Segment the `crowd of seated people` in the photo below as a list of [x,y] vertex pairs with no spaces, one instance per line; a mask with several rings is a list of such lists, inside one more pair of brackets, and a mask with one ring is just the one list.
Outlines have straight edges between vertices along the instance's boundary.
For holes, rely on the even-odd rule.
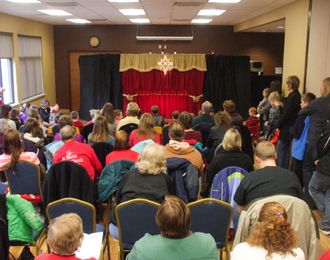
[[[259,199],[279,194],[294,196],[305,201],[312,210],[317,209],[323,214],[319,229],[323,234],[330,235],[330,205],[328,205],[330,187],[329,158],[329,140],[319,149],[319,138],[329,126],[330,104],[330,77],[323,80],[321,88],[321,97],[316,98],[311,92],[301,96],[299,92],[299,78],[291,75],[286,82],[289,97],[282,97],[276,82],[262,93],[264,97],[257,108],[251,108],[246,123],[237,108],[234,100],[224,100],[223,111],[217,111],[208,100],[201,105],[201,114],[196,116],[186,111],[174,111],[170,122],[163,118],[157,105],[151,106],[150,111],[140,111],[138,104],[134,102],[128,103],[124,118],[121,110],[116,110],[109,101],[99,110],[92,110],[92,118],[88,121],[80,120],[78,111],[72,111],[69,115],[61,113],[58,107],[50,108],[48,100],[42,100],[40,106],[25,104],[18,115],[16,110],[11,116],[12,107],[0,104],[0,171],[13,168],[18,161],[22,160],[31,162],[41,168],[44,175],[52,164],[69,161],[79,164],[85,169],[92,182],[97,183],[105,166],[122,160],[131,161],[134,167],[118,179],[115,190],[116,205],[135,198],[145,198],[159,203],[163,203],[157,214],[157,223],[160,229],[160,237],[145,236],[138,242],[127,259],[149,259],[139,253],[149,242],[156,245],[150,252],[170,245],[171,238],[178,238],[182,246],[196,236],[196,240],[210,240],[204,251],[206,255],[214,253],[211,238],[189,233],[190,216],[182,201],[174,198],[165,199],[166,195],[178,195],[173,177],[168,174],[167,163],[170,158],[184,159],[194,167],[198,173],[199,183],[199,193],[198,198],[209,197],[217,175],[225,168],[235,166],[244,169],[247,173],[234,190],[233,199],[238,207],[238,212],[245,209],[253,202]],[[278,205],[272,204],[262,209],[256,227],[246,243],[235,248],[232,254],[233,259],[240,259],[242,252],[251,252],[252,259],[265,259],[257,257],[286,256],[282,259],[304,259],[294,239],[294,233],[287,222],[286,212]],[[288,233],[282,232],[284,237],[271,237],[266,241],[258,240],[257,235],[270,236],[267,230],[269,225],[285,227]],[[165,229],[176,225],[178,215],[183,217],[186,225],[180,234],[172,236]],[[94,146],[99,143],[106,143],[112,147],[108,154],[102,155],[96,152]],[[255,139],[255,128],[249,132],[250,121],[260,126],[258,132],[262,141]],[[277,244],[284,240],[285,235],[289,236],[291,242],[284,246]],[[278,134],[278,143],[269,142],[277,130]],[[298,141],[297,149],[290,150],[292,140],[294,146]],[[277,211],[274,217],[266,215],[273,210]],[[5,175],[1,174],[2,183],[6,181]],[[172,223],[163,223],[165,217]],[[183,185],[188,185],[182,175]],[[295,156],[298,148],[300,155]],[[45,155],[49,161],[44,161]],[[202,247],[204,243],[197,243]]]

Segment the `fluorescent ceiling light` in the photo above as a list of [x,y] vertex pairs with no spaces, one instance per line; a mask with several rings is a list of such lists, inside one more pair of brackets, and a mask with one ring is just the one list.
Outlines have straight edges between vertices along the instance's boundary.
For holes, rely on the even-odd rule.
[[237,3],[241,1],[242,0],[209,0],[209,3]]
[[15,3],[40,3],[40,1],[36,0],[7,0],[7,1]]
[[147,18],[138,18],[134,19],[128,19],[133,23],[143,24],[150,23],[150,20]]
[[130,16],[145,15],[145,11],[142,9],[119,9],[119,10],[123,15]]
[[203,9],[199,11],[198,15],[201,16],[218,16],[224,13],[227,10],[217,9]]
[[126,3],[139,2],[139,0],[107,0],[108,2],[119,3]]
[[89,20],[76,18],[77,19],[65,19],[68,21],[74,23],[80,24],[84,24],[91,23]]
[[38,10],[38,11],[49,15],[58,16],[69,16],[73,15],[63,10],[57,9],[41,9],[43,10]]
[[213,20],[211,19],[194,19],[190,22],[196,24],[206,24],[211,22]]

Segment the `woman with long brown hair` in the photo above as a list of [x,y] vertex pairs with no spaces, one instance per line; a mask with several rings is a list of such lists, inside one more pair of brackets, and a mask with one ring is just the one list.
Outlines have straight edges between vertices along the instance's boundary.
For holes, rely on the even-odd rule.
[[150,139],[157,143],[160,143],[160,135],[156,133],[154,129],[153,128],[153,118],[151,114],[149,113],[144,113],[141,117],[139,124],[138,129],[135,130],[131,132],[129,139],[129,143],[131,147],[140,142],[145,140]]
[[89,134],[88,139],[88,144],[92,145],[96,143],[100,143],[103,142],[108,143],[114,145],[114,138],[110,132],[109,130],[107,121],[105,117],[104,116],[101,116],[97,117],[94,123],[93,129],[92,133]]
[[268,202],[263,205],[260,211],[259,217],[252,230],[251,233],[246,242],[240,244],[235,247],[231,254],[231,260],[242,260],[240,259],[249,260],[306,260],[303,252],[297,245],[295,232],[287,220],[287,214],[282,205],[276,202]]
[[113,105],[109,102],[108,102],[104,104],[101,110],[101,115],[105,117],[109,131],[113,137],[116,129],[116,124],[115,120],[114,109]]

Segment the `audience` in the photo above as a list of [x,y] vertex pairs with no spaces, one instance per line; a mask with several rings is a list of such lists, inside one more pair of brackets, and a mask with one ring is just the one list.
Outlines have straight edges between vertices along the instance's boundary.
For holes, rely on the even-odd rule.
[[231,253],[231,260],[263,260],[267,259],[278,260],[305,260],[304,252],[297,246],[297,240],[295,232],[288,221],[288,217],[286,212],[282,205],[276,202],[268,202],[263,205],[260,211],[258,219],[253,228],[246,242],[237,245]]
[[201,232],[192,233],[190,229],[191,223],[191,218],[189,209],[183,201],[173,196],[167,196],[158,210],[156,216],[156,222],[160,230],[160,235],[154,235],[146,234],[134,244],[134,246],[126,259],[129,260],[151,260],[156,259],[160,260],[171,259],[204,259],[215,260],[219,258],[214,238],[210,234],[200,233]]
[[181,122],[184,127],[185,131],[185,141],[193,145],[194,144],[197,142],[203,143],[202,142],[202,137],[200,132],[192,129],[193,123],[193,117],[189,112],[185,111],[181,113],[180,114],[178,118],[179,122]]
[[273,195],[282,194],[289,195],[304,199],[304,195],[298,179],[295,174],[287,170],[276,165],[275,161],[276,159],[276,152],[273,144],[267,141],[263,141],[258,143],[255,149],[255,162],[258,169],[252,172],[249,172],[243,179],[238,187],[234,197],[234,199],[238,206],[239,211],[245,206],[255,199],[272,196]]
[[123,117],[123,113],[121,109],[116,109],[114,110],[115,122],[117,126],[119,122]]
[[202,114],[196,117],[195,118],[193,124],[193,129],[201,132],[202,135],[203,147],[205,147],[207,142],[211,127],[213,127],[215,123],[214,120],[213,116],[211,114],[213,111],[213,106],[211,102],[207,101],[205,101],[204,103],[203,101],[201,108],[201,112]]
[[64,142],[63,146],[58,149],[55,153],[53,159],[53,163],[57,163],[63,161],[71,161],[79,164],[84,167],[92,180],[94,180],[95,176],[100,174],[102,170],[102,166],[94,151],[92,147],[86,144],[75,141],[75,129],[70,125],[66,125],[60,129],[60,133],[62,141]]
[[138,104],[134,102],[131,102],[127,104],[126,115],[126,117],[120,120],[119,121],[119,122],[116,129],[119,130],[121,130],[121,126],[122,127],[128,124],[139,124],[139,120],[138,117],[140,110]]
[[36,144],[36,145],[40,145],[43,146],[44,144],[44,140],[43,131],[40,127],[39,123],[38,122],[35,118],[29,118],[25,121],[24,126],[24,132],[22,135],[22,139],[25,140],[29,141]]
[[242,168],[249,172],[253,170],[253,164],[252,160],[248,155],[241,151],[242,141],[240,134],[236,129],[230,128],[232,129],[227,130],[224,136],[223,142],[219,149],[218,153],[215,156],[211,162],[207,171],[206,178],[206,189],[204,193],[204,196],[208,195],[209,190],[212,184],[214,176],[222,170],[228,167],[233,166],[241,167]]
[[285,99],[282,113],[280,122],[278,128],[280,131],[279,140],[277,144],[277,154],[278,156],[277,161],[278,165],[284,168],[289,169],[290,155],[290,149],[292,138],[293,140],[292,132],[298,113],[300,109],[300,104],[301,96],[298,89],[299,89],[300,81],[297,76],[289,76],[286,81],[287,89],[289,94],[287,98]]
[[106,143],[114,145],[114,138],[109,129],[109,124],[105,117],[104,116],[100,116],[95,120],[92,133],[89,134],[88,139],[88,144],[93,145],[97,143]]
[[106,164],[109,164],[119,160],[127,160],[135,162],[138,159],[139,153],[135,152],[136,151],[131,150],[128,142],[128,136],[126,132],[122,130],[120,130],[116,132],[115,137],[114,151],[113,151],[106,156]]
[[50,114],[49,121],[50,125],[54,125],[55,123],[55,117],[59,114],[60,114],[59,106],[60,105],[56,104],[54,106],[49,109],[51,109]]
[[[76,111],[72,111],[70,115],[71,115],[71,118],[73,122],[73,126],[79,129],[79,133],[83,132],[82,131],[82,129],[84,125],[83,121],[80,120],[79,113]],[[56,120],[55,122],[57,123]]]
[[[58,126],[60,131],[63,127],[68,125],[72,127],[73,125],[73,121],[70,116],[66,115],[62,115],[59,119],[58,122]],[[76,142],[85,143],[85,139],[84,138],[81,134],[77,134],[76,132],[76,130],[74,127],[75,133],[74,137]],[[61,140],[61,137],[60,133],[56,133],[54,136],[54,141],[58,141]]]
[[193,146],[191,146],[186,142],[184,142],[184,137],[185,133],[183,125],[179,122],[175,122],[170,125],[169,130],[169,134],[170,140],[168,144],[164,148],[166,158],[176,157],[177,158],[183,158],[189,161],[195,166],[199,173],[199,176],[202,176],[204,171],[203,160],[200,152],[196,150]]
[[13,108],[9,105],[4,104],[0,105],[0,117],[1,119],[5,119],[7,122],[10,128],[15,129],[16,129],[16,125],[14,121],[10,119],[10,113],[12,109]]
[[153,118],[153,124],[154,126],[158,126],[163,127],[164,125],[164,118],[160,115],[159,114],[159,107],[157,105],[153,105],[151,108],[151,110]]
[[10,113],[10,119],[15,122],[16,128],[18,130],[22,124],[22,121],[20,120],[19,115],[20,113],[18,109],[13,108]]
[[278,128],[281,120],[282,114],[282,108],[283,104],[281,102],[281,98],[278,92],[276,91],[275,91],[270,94],[268,99],[271,106],[270,111],[269,109],[268,121],[265,122],[265,138],[269,140],[271,140],[271,139],[275,134],[276,129]]
[[50,110],[49,103],[47,99],[42,99],[40,103],[39,112],[39,114],[42,119],[42,121],[49,123],[50,113],[51,111]]
[[180,112],[176,110],[171,113],[171,118],[172,119],[168,120],[168,124],[163,127],[162,132],[163,145],[165,145],[169,143],[169,137],[168,133],[169,127],[174,121],[178,120],[178,118],[180,114]]
[[3,154],[4,152],[4,133],[9,127],[10,129],[10,127],[7,120],[2,118],[0,120],[0,154]]
[[[81,245],[83,237],[83,226],[81,218],[76,214],[70,213],[68,214],[64,214],[56,218],[51,221],[48,227],[47,238],[47,243],[50,249],[51,253],[49,254],[41,254],[34,259],[39,260],[82,260],[74,255]],[[96,258],[90,258],[84,260],[91,260]]]
[[230,115],[232,122],[233,125],[242,125],[243,123],[243,117],[238,113],[236,109],[236,104],[232,101],[234,100],[225,100],[222,105],[224,110],[225,111]]
[[260,133],[260,122],[258,117],[257,116],[257,109],[254,107],[250,107],[248,111],[249,116],[247,120],[245,121],[245,125],[246,125],[250,133],[253,143],[253,144],[257,144],[260,140],[259,131]]
[[268,98],[270,94],[270,88],[265,88],[263,91],[263,97],[262,101],[259,102],[257,109],[257,112],[260,116],[261,124],[262,126],[264,122],[268,121],[269,111],[271,107],[271,105],[269,102]]
[[151,114],[149,113],[144,113],[141,117],[138,124],[138,129],[133,130],[130,134],[129,139],[129,145],[132,147],[138,143],[145,140],[150,139],[157,143],[160,143],[160,136],[153,128],[153,124],[154,120]]

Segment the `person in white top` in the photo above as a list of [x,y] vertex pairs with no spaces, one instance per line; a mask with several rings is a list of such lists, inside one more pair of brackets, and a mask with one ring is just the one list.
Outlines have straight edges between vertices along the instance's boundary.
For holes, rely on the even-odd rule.
[[276,202],[268,202],[263,205],[260,211],[258,220],[253,227],[251,233],[246,242],[238,244],[231,253],[231,260],[305,260],[304,252],[297,246],[295,231],[291,227],[290,223],[287,222],[287,214],[282,205]]

